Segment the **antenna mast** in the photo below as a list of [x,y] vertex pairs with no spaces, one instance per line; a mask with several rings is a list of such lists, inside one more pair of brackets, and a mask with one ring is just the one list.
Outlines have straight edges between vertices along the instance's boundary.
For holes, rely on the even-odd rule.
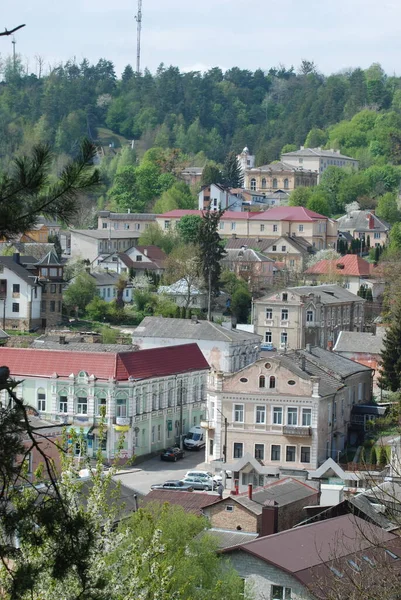
[[136,67],[136,71],[139,76],[140,72],[140,63],[141,41],[141,37],[142,15],[142,0],[138,0],[138,10],[137,14],[135,18],[137,22],[137,54]]
[[12,40],[13,50],[13,68],[15,74],[16,66],[16,47],[15,49],[16,43],[14,35]]

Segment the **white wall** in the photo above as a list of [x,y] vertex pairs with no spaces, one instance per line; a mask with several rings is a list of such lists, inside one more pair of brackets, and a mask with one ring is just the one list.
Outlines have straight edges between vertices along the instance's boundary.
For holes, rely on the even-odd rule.
[[[26,319],[30,317],[29,312],[29,304],[33,299],[31,312],[32,318],[40,318],[41,287],[36,285],[36,299],[34,296],[34,286],[32,280],[32,285],[28,284],[12,271],[6,267],[4,267],[4,272],[0,275],[0,279],[7,279],[7,292],[5,316],[6,319]],[[20,288],[19,296],[13,294],[13,284],[19,284]],[[4,312],[3,300],[0,303],[0,313],[2,319]],[[18,303],[19,307],[19,312],[13,312],[13,303]]]

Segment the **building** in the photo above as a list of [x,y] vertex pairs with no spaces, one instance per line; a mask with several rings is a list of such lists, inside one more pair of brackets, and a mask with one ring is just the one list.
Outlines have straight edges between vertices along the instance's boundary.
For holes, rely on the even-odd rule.
[[203,171],[203,167],[186,167],[180,174],[180,178],[189,186],[193,188],[200,187],[201,183],[202,175]]
[[303,168],[279,161],[274,163],[252,168],[246,170],[245,175],[245,188],[259,192],[273,192],[278,190],[286,192],[290,192],[299,187],[309,187],[317,185],[318,172],[313,170]]
[[207,290],[201,287],[200,282],[196,283],[190,283],[184,278],[183,278],[168,286],[159,286],[157,292],[159,294],[163,294],[180,307],[199,309],[206,311],[208,304],[208,299]]
[[[117,286],[122,276],[115,272],[106,270],[103,272],[90,272],[89,274],[91,278],[93,278],[96,284],[96,290],[99,297],[107,302],[110,302],[117,299],[118,291]],[[134,289],[130,280],[127,280],[127,284],[122,293],[122,300],[126,303],[132,303]]]
[[322,281],[333,284],[338,283],[354,294],[358,294],[361,288],[364,287],[372,291],[373,300],[377,301],[379,297],[383,295],[384,289],[384,282],[382,269],[355,254],[347,254],[336,259],[324,259],[316,263],[305,271],[305,277],[309,283]]
[[[83,433],[87,446],[89,456],[95,454],[101,443],[104,457],[107,462],[119,455],[121,459],[151,454],[180,441],[193,425],[199,424],[205,413],[206,378],[209,366],[196,344],[139,351],[121,351],[117,344],[105,350],[102,344],[82,344],[82,351],[76,351],[76,345],[65,345],[50,349],[0,348],[0,360],[8,366],[12,377],[20,381],[16,392],[29,405],[35,408],[42,419],[65,424],[68,432]],[[99,436],[99,425],[104,411],[106,438],[102,441]]]
[[137,245],[140,235],[140,231],[133,231],[109,229],[87,230],[80,230],[70,229],[71,237],[70,255],[72,260],[86,260],[92,263],[96,263],[114,252],[124,252],[133,246]]
[[133,232],[137,232],[137,238],[149,227],[149,225],[155,222],[155,214],[145,213],[133,213],[129,212],[125,213],[116,213],[108,211],[100,211],[98,214],[98,229],[106,230],[110,229],[115,230],[129,230]]
[[219,184],[212,184],[203,186],[198,194],[198,209],[202,211],[207,210],[216,211],[220,209],[234,211],[242,211],[242,199],[230,192],[230,190]]
[[[372,397],[372,369],[349,360],[316,346],[312,347],[308,345],[306,350],[298,350],[280,355],[262,356],[254,363],[234,373],[227,374],[211,371],[208,384],[207,426],[206,463],[224,457],[224,445],[226,449],[227,468],[235,474],[244,468],[239,484],[240,488],[254,482],[252,468],[245,469],[249,455],[266,466],[265,477],[277,475],[280,468],[305,471],[317,467],[329,457],[337,458],[347,442],[348,430],[352,408],[356,404],[368,404]],[[244,462],[243,466],[237,464],[242,458]],[[257,485],[265,485],[262,480]]]
[[304,348],[307,343],[326,348],[335,344],[340,331],[362,331],[364,324],[364,300],[360,297],[337,285],[317,285],[309,286],[290,287],[254,301],[253,320],[255,327],[255,332],[262,336],[264,342],[271,343],[279,349],[291,349]]
[[244,246],[239,249],[226,248],[226,254],[220,263],[222,267],[235,273],[237,277],[241,278],[247,282],[251,291],[257,291],[267,288],[273,284],[274,268],[274,260],[268,257],[254,249]]
[[370,247],[374,247],[387,245],[389,237],[390,225],[382,219],[376,216],[373,210],[358,210],[351,211],[337,220],[339,234],[351,234],[352,238],[364,240],[367,245],[369,236]]
[[255,164],[255,155],[251,155],[249,150],[247,146],[246,146],[241,153],[237,155],[237,160],[241,169],[242,173],[244,177],[247,170],[254,168]]
[[358,161],[350,157],[341,154],[340,151],[332,149],[327,150],[323,150],[320,148],[304,148],[302,145],[299,150],[281,154],[281,160],[288,164],[298,168],[302,168],[306,170],[310,170],[316,172],[319,176],[318,181],[323,172],[330,166],[334,166],[342,168],[346,167],[357,170],[358,168]]
[[106,268],[119,274],[123,273],[130,274],[133,278],[138,274],[147,273],[149,274],[162,275],[164,271],[164,264],[167,257],[163,250],[155,246],[151,245],[149,246],[139,246],[133,247],[122,253],[117,252],[104,256],[98,258],[97,263],[100,268]]
[[297,236],[290,237],[286,235],[273,240],[269,240],[264,250],[264,254],[276,262],[282,263],[287,270],[293,273],[302,273],[307,262],[316,251],[312,243],[303,237]]
[[218,371],[227,372],[234,372],[254,362],[258,354],[261,339],[258,335],[237,329],[224,327],[215,323],[204,320],[190,319],[181,319],[157,317],[146,317],[132,333],[132,342],[141,349],[145,349],[179,345],[180,344],[197,343],[207,362]]
[[163,505],[167,503],[171,505],[182,507],[187,512],[199,516],[203,516],[205,507],[215,503],[219,500],[219,496],[216,494],[186,492],[179,492],[168,490],[160,490],[152,490],[141,500],[141,507],[145,507],[148,505],[156,504]]
[[41,322],[40,326],[43,328],[59,325],[62,321],[62,306],[64,283],[64,266],[59,260],[55,252],[50,252],[39,261],[26,264],[26,268],[37,275],[41,284],[42,288],[40,311]]
[[345,515],[267,536],[220,551],[229,558],[232,565],[245,581],[245,590],[249,590],[255,600],[288,600],[325,600],[328,591],[333,592],[336,598],[352,598],[357,590],[359,598],[380,598],[383,593],[383,581],[389,586],[393,580],[394,589],[398,589],[398,575],[401,564],[401,540],[397,535],[386,531],[353,515]]

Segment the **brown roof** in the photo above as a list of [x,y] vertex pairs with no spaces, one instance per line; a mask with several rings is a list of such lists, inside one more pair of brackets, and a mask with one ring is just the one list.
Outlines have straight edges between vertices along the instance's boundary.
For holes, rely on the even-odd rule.
[[202,515],[202,509],[220,500],[219,496],[205,493],[173,491],[165,490],[153,490],[143,498],[141,502],[141,508],[152,502],[161,503],[167,503],[181,506],[185,511],[199,515]]
[[343,276],[354,276],[365,277],[370,276],[374,277],[378,271],[375,266],[359,256],[348,254],[337,259],[324,259],[318,262],[304,272],[307,274],[330,275],[337,274]]
[[161,263],[161,264],[166,260],[167,256],[165,252],[157,246],[153,245],[146,246],[136,246],[137,250],[146,256],[152,261],[156,263],[156,264]]

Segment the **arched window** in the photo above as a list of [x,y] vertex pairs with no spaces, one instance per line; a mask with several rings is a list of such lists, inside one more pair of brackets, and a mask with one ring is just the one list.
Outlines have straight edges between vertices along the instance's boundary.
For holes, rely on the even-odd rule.
[[255,191],[256,189],[256,179],[254,178],[253,177],[250,181],[250,186],[252,191]]
[[45,389],[41,388],[39,388],[37,392],[37,401],[38,411],[42,412],[46,411],[46,394]]
[[265,388],[266,386],[265,376],[264,375],[260,375],[259,380],[259,388]]
[[262,177],[261,184],[262,189],[266,189],[266,180],[267,179],[263,178]]
[[275,389],[276,385],[276,381],[275,376],[271,376],[269,382],[269,388],[271,389]]
[[66,389],[59,391],[58,404],[58,412],[63,414],[68,413],[68,393]]
[[104,417],[106,414],[107,401],[105,396],[98,396],[100,397],[96,397],[95,405],[96,413],[97,416]]
[[289,187],[289,181],[286,177],[284,180],[284,189],[288,189]]
[[275,177],[273,180],[273,189],[277,189],[278,185],[277,184],[277,180]]

